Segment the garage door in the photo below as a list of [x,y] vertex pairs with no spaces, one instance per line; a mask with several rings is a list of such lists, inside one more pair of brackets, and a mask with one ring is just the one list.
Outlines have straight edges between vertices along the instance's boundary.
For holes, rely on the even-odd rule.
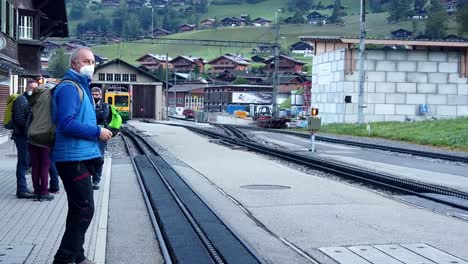
[[133,88],[133,107],[132,118],[144,118],[155,119],[156,115],[155,116],[156,103],[155,105],[156,86],[134,85]]

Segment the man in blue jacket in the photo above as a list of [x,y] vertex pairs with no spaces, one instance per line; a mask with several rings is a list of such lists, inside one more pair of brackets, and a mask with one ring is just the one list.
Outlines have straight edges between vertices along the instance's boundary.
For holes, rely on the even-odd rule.
[[[93,99],[89,87],[94,71],[95,62],[93,52],[88,47],[80,47],[73,51],[70,58],[70,67],[63,79],[54,92],[54,97],[52,103],[52,117],[56,127],[55,143],[52,152],[52,157],[64,185],[68,201],[68,212],[65,231],[59,248],[54,258],[54,264],[68,263],[85,264],[93,264],[84,255],[83,246],[86,232],[93,217],[94,211],[93,189],[90,175],[94,174],[95,169],[99,164],[101,156],[97,140],[108,141],[112,135],[111,131],[97,125]],[[68,80],[73,82],[64,82],[63,80]]]

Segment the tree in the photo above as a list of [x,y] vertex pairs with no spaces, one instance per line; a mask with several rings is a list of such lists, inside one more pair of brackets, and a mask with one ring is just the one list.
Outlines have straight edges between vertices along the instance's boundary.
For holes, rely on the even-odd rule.
[[319,1],[316,7],[317,10],[321,10],[325,9],[325,8],[321,1]]
[[344,13],[341,6],[341,1],[339,0],[335,0],[335,2],[333,12],[330,18],[330,22],[332,23],[339,24],[343,22],[344,21],[340,18],[344,15]]
[[464,34],[468,33],[468,3],[463,4],[465,5],[460,5],[457,10],[456,17],[456,19],[458,27],[458,33],[460,34]]
[[436,39],[440,39],[446,35],[447,28],[448,14],[440,1],[441,0],[430,0],[430,6],[428,18],[426,22],[426,29],[425,34],[429,37]]
[[78,20],[82,18],[83,16],[83,14],[84,8],[80,6],[74,5],[71,6],[70,14],[70,18],[74,20]]
[[64,52],[66,51],[63,48],[57,49],[56,53],[51,57],[49,64],[49,71],[53,77],[60,78],[62,78],[65,74],[69,67],[69,56]]
[[390,2],[389,11],[388,22],[393,23],[394,23],[407,19],[409,13],[412,9],[412,1],[410,0],[394,0]]
[[201,0],[200,3],[195,5],[195,9],[197,13],[207,13],[208,11],[208,0]]
[[423,10],[426,2],[425,0],[415,0],[414,3],[414,9],[417,10]]
[[288,6],[290,10],[302,10],[306,11],[311,9],[314,5],[312,0],[289,0]]
[[290,21],[294,24],[305,24],[306,22],[305,18],[303,16],[302,12],[298,11],[296,12],[295,12],[292,18],[292,21]]

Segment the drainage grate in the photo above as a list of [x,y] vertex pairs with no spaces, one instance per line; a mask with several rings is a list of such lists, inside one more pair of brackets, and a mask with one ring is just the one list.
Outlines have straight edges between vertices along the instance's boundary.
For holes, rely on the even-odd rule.
[[22,245],[14,246],[4,245],[0,245],[0,264],[21,264],[25,263],[25,262],[32,250],[34,246],[35,245]]
[[288,186],[276,185],[269,185],[258,184],[254,185],[245,185],[240,187],[244,189],[255,190],[279,190],[290,189],[292,188]]

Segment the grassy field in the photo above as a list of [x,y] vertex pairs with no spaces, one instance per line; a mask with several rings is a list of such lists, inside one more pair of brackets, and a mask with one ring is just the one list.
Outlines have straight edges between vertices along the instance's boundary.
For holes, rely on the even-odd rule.
[[[140,41],[135,42],[93,47],[97,53],[110,59],[119,58],[134,64],[135,60],[145,53],[151,53],[164,54],[168,51],[170,56],[187,55],[200,56],[207,59],[211,59],[227,52],[242,54],[246,56],[250,56],[251,48],[227,48],[198,46],[153,44],[148,41]],[[299,40],[298,36],[317,35],[330,35],[357,36],[359,29],[359,20],[358,16],[349,16],[345,18],[345,26],[329,25],[320,26],[312,25],[282,25],[280,29],[281,39],[281,43],[284,49],[293,43]],[[202,30],[172,35],[171,38],[197,39],[225,40],[256,41],[273,41],[274,37],[274,31],[272,27],[244,27],[242,28],[221,28],[210,30]],[[386,24],[386,13],[380,14],[371,14],[368,16],[369,32],[369,37],[385,36],[389,35],[391,31],[401,27],[408,28],[412,25],[409,21],[390,25]],[[311,58],[303,58],[307,61]]]
[[[371,127],[372,137],[382,138],[394,140],[403,141],[419,144],[468,151],[468,118],[459,118],[457,119],[439,120],[416,122],[382,122],[370,123]],[[367,125],[344,124],[330,124],[323,127],[320,132],[368,137]]]

